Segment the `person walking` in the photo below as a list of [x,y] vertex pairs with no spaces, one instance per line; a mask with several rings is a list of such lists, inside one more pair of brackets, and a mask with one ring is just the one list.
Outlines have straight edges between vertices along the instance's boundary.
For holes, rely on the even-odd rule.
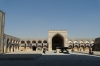
[[44,47],[43,52],[45,55],[46,50]]

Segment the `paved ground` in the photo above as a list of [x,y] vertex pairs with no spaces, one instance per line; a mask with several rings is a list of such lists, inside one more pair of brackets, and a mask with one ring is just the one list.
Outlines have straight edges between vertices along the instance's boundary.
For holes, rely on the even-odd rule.
[[27,60],[32,60],[37,58],[42,55],[42,52],[35,52],[29,51],[31,52],[26,51],[22,52],[20,51],[18,52],[14,52],[2,54],[0,54],[0,60],[24,60],[22,59],[26,60],[29,59]]
[[42,54],[41,56],[34,60],[0,60],[0,66],[11,66],[9,65],[14,66],[100,66],[100,56],[95,56],[91,55],[93,56],[87,54],[77,53],[66,54],[60,53],[61,54],[57,53],[49,53],[45,54]]
[[[87,51],[75,51],[75,53],[79,53],[88,54],[90,53]],[[99,56],[100,56],[100,51],[93,51],[94,55]]]

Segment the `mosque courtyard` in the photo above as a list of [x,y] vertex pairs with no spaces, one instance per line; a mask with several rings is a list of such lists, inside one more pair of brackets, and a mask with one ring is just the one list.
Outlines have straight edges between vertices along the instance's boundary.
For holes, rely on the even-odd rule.
[[[47,54],[43,54],[42,52],[28,52],[24,51],[26,52],[15,52],[3,54],[2,57],[4,56],[11,55],[9,57],[10,59],[2,59],[0,61],[0,66],[11,66],[9,65],[14,66],[100,66],[100,56],[86,54],[80,53],[74,53],[76,52],[72,53],[70,52],[69,54],[65,53],[54,53],[49,51],[45,53]],[[13,58],[16,57],[17,59],[12,59],[10,58]],[[27,59],[23,59],[24,58],[29,58]],[[33,58],[33,59],[30,58],[34,57]],[[20,59],[17,58],[22,58]],[[16,56],[13,56],[14,55]]]

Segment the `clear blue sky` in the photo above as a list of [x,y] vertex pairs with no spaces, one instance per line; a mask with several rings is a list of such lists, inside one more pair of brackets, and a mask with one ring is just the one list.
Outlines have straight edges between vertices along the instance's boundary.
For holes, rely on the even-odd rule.
[[68,31],[68,37],[71,38],[93,38],[100,37],[100,0],[0,0],[0,10],[2,10],[6,13],[5,22],[5,33],[7,34],[21,38],[47,38],[48,36],[48,30],[57,30],[64,29]]

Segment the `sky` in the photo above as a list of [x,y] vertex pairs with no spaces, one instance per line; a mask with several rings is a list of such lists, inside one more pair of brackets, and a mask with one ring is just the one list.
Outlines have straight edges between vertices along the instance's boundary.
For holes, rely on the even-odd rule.
[[67,30],[68,36],[68,38],[95,38],[100,37],[100,0],[0,0],[0,11],[1,9],[4,13],[5,11],[5,34],[11,35],[20,38],[48,38],[48,31],[51,30]]

